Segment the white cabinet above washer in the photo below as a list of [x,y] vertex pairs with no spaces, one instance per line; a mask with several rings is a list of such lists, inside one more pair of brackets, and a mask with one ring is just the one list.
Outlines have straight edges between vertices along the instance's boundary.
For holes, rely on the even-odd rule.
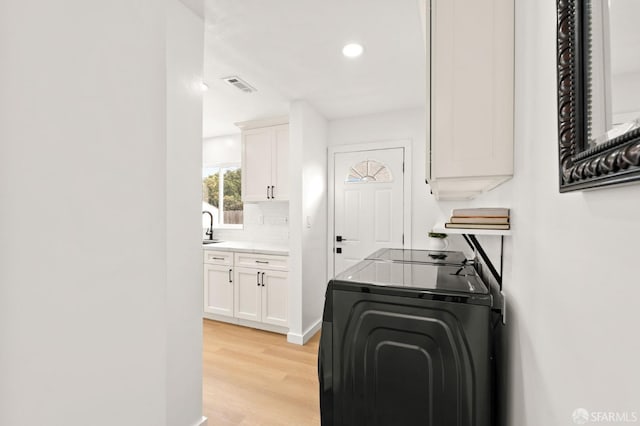
[[513,177],[514,66],[514,0],[426,0],[423,6],[430,9],[425,18],[426,48],[430,64],[427,68],[429,114],[427,119],[429,124],[426,179],[436,199],[468,199],[487,191]]

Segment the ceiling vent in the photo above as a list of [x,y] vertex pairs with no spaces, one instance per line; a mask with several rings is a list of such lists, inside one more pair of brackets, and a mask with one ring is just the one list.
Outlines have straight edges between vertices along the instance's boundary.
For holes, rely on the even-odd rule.
[[251,93],[256,91],[258,89],[256,89],[247,83],[247,82],[236,76],[229,76],[231,77],[226,77],[221,79],[231,86],[233,86],[246,93]]

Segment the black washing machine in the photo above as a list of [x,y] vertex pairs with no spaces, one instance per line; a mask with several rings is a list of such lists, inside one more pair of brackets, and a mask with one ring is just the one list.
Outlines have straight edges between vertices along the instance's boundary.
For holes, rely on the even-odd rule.
[[493,426],[494,388],[494,363],[493,332],[500,320],[495,311],[492,292],[461,252],[435,252],[422,250],[382,249],[330,281],[326,292],[319,355],[319,372],[322,426],[413,426]]

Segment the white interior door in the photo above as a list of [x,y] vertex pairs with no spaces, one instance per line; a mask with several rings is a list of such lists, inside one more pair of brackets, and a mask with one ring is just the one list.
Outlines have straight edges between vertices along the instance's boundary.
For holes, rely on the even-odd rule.
[[403,230],[404,226],[404,148],[390,148],[352,152],[335,152],[334,157],[334,274],[338,274],[380,248],[402,248],[404,244]]

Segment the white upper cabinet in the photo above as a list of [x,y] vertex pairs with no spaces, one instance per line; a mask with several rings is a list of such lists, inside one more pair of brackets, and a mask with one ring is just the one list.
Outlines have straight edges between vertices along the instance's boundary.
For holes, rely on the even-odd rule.
[[274,126],[274,138],[273,149],[274,157],[272,160],[272,182],[275,187],[272,195],[277,200],[289,200],[289,187],[288,170],[289,164],[288,160],[289,156],[289,127],[287,123],[286,125]]
[[242,198],[244,202],[275,200],[289,200],[288,169],[289,131],[286,117],[279,119],[254,121],[235,124],[242,129]]
[[272,131],[268,128],[245,130],[242,135],[243,154],[242,167],[242,197],[243,201],[258,201],[267,200],[270,196],[270,188],[272,181]]
[[513,176],[513,115],[514,79],[514,0],[427,0],[424,7],[432,7],[424,20],[427,54],[431,64],[427,68],[429,109],[428,118],[429,127],[426,178],[436,199],[470,199],[501,184]]

